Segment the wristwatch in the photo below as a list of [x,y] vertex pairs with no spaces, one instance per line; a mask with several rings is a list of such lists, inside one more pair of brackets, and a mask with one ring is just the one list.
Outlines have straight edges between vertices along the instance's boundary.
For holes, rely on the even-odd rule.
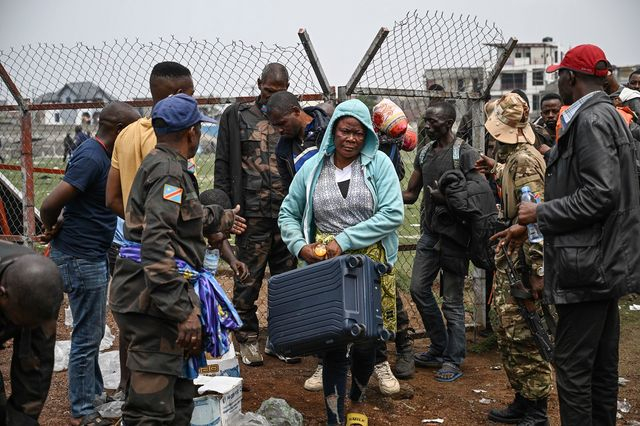
[[537,268],[533,268],[533,271],[536,276],[540,277],[544,277],[544,266],[541,266]]

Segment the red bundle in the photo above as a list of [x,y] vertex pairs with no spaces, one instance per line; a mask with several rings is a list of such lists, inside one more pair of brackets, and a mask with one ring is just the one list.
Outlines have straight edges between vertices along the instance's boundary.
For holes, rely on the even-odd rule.
[[411,151],[415,149],[417,145],[417,133],[411,127],[407,127],[406,131],[403,138],[401,149],[405,151]]
[[377,131],[386,135],[392,138],[397,138],[403,135],[407,129],[408,121],[404,113],[395,103],[388,99],[384,99],[373,107],[373,123]]

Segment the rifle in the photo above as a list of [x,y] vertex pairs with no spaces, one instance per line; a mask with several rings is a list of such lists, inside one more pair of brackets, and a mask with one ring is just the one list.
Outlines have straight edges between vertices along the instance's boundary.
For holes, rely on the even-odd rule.
[[507,263],[507,275],[510,287],[510,293],[515,300],[520,314],[525,321],[534,339],[534,341],[543,359],[549,362],[553,360],[554,345],[547,331],[544,327],[540,316],[538,313],[530,291],[526,289],[521,279],[517,273],[513,263],[504,245],[500,247]]

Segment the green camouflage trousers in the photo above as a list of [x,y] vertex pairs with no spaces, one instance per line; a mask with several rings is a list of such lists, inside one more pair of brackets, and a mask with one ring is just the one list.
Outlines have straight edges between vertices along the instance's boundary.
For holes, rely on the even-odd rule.
[[[496,259],[496,271],[494,283],[493,305],[497,315],[492,324],[496,334],[504,368],[510,383],[513,389],[527,399],[534,400],[545,398],[550,394],[552,382],[552,366],[542,358],[529,329],[518,311],[518,307],[510,294],[510,288],[505,269],[506,263],[501,254]],[[516,252],[515,257],[511,256],[515,265],[519,265]]]
[[124,424],[128,426],[166,425],[177,426],[189,426],[194,406],[193,399],[198,394],[192,380],[180,378],[185,358],[184,349],[176,345],[178,332],[177,323],[163,320],[149,315],[134,313],[114,313],[113,314],[121,333],[129,343],[126,367],[131,371],[128,386],[125,403],[122,408]]
[[54,352],[56,337],[56,321],[51,321],[33,329],[20,328],[13,325],[3,324],[0,333],[0,346],[13,337],[13,351],[10,369],[11,396],[6,398],[4,380],[0,373],[0,425],[37,426],[39,416],[45,403],[50,386],[54,362]]
[[256,313],[257,309],[256,303],[258,299],[267,265],[272,276],[295,269],[297,262],[296,257],[291,254],[282,240],[276,219],[264,218],[247,218],[247,228],[244,233],[236,237],[237,259],[246,264],[250,274],[246,280],[242,281],[236,276],[234,279],[233,304],[243,322],[242,327],[234,332],[236,338],[239,343],[254,342],[258,339],[259,331],[259,321]]

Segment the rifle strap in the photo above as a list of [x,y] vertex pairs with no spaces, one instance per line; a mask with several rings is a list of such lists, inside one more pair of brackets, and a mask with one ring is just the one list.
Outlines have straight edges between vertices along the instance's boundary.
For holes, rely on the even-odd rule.
[[556,334],[557,325],[555,319],[550,310],[548,305],[546,304],[542,304],[542,309],[545,320],[546,323],[550,333],[553,336],[557,335]]
[[529,300],[533,299],[533,298],[530,292],[526,290],[517,288],[511,288],[510,292],[512,297],[523,300]]

